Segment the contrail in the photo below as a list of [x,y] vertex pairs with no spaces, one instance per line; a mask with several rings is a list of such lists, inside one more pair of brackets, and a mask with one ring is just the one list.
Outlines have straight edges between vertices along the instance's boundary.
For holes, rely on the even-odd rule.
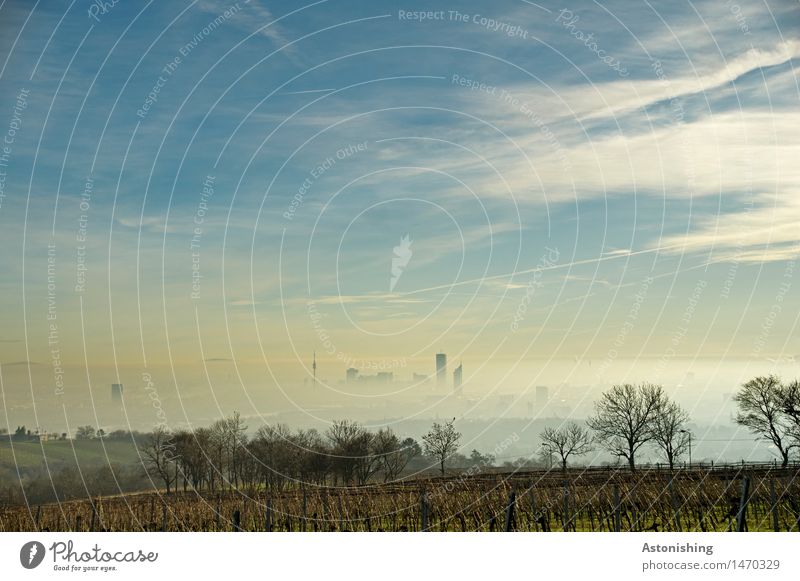
[[318,89],[316,90],[308,90],[292,91],[282,92],[279,94],[284,95],[308,94],[314,93],[329,92],[337,91],[337,89]]
[[401,293],[402,296],[416,294],[466,285],[478,283],[484,281],[502,279],[519,275],[542,271],[562,269],[580,265],[596,263],[638,255],[654,253],[675,248],[682,247],[684,244],[674,244],[676,245],[663,246],[655,248],[610,255],[596,258],[580,260],[567,263],[554,264],[546,266],[520,270],[508,273],[477,278],[429,287]]

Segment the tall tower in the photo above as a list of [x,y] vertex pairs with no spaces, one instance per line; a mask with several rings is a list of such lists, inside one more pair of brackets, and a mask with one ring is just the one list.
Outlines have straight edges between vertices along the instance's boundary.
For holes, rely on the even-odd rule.
[[453,373],[453,391],[456,395],[460,395],[461,391],[462,381],[462,363],[460,362],[458,366]]
[[123,384],[111,384],[111,398],[112,402],[121,402],[122,398],[123,390]]
[[543,407],[548,404],[549,398],[549,390],[547,386],[540,385],[536,387],[536,403],[538,407]]
[[446,386],[447,364],[447,357],[445,353],[436,353],[436,366],[437,386],[439,387]]
[[314,350],[313,355],[312,367],[313,375],[313,385],[316,385],[316,371],[317,367],[316,358],[316,354]]

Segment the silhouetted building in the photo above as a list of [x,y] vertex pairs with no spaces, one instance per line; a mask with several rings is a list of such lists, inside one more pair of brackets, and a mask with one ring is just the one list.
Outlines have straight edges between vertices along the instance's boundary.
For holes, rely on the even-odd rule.
[[123,394],[123,384],[119,384],[115,383],[116,384],[111,384],[111,398],[112,402],[121,402]]
[[447,362],[447,357],[445,353],[436,353],[436,368],[437,386],[446,386]]
[[462,365],[460,362],[458,366],[453,373],[453,390],[455,394],[460,395],[461,391],[462,383]]
[[358,369],[354,368],[348,368],[346,372],[346,381],[349,383],[356,381],[358,379],[359,371]]
[[378,372],[377,374],[371,375],[358,375],[356,380],[361,384],[369,384],[386,383],[390,383],[394,381],[394,377],[393,372]]
[[536,403],[538,407],[543,407],[548,403],[549,397],[549,391],[547,386],[540,386],[542,385],[536,387]]

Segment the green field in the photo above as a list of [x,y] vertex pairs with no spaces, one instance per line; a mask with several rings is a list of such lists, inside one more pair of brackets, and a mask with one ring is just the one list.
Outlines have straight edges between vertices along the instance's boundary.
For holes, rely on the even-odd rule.
[[145,476],[136,446],[131,440],[62,440],[46,442],[11,442],[5,437],[0,445],[0,505],[12,505],[66,501],[96,495],[110,495],[154,488],[153,484]]
[[87,468],[111,464],[127,465],[140,463],[135,445],[130,441],[74,440],[62,440],[46,442],[11,442],[5,439],[0,444],[0,468],[3,472],[19,470],[25,472],[31,469],[49,466],[51,470],[67,466]]

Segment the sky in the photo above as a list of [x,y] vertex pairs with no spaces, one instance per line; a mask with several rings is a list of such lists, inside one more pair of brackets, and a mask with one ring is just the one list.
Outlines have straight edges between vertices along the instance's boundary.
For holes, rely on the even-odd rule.
[[[463,361],[465,381],[476,395],[491,392],[504,374],[567,360],[584,366],[580,383],[683,377],[693,361],[745,361],[745,373],[797,372],[799,292],[794,278],[800,238],[800,118],[798,77],[800,7],[794,1],[602,2],[290,2],[196,0],[192,2],[4,2],[0,6],[0,133],[5,137],[0,181],[0,376],[7,408],[57,400],[66,392],[80,398],[117,381],[146,390],[149,374],[158,375],[163,398],[243,396],[312,382],[314,353],[324,393],[336,397],[346,368],[394,371],[396,379],[432,373],[434,353],[445,351],[451,363]],[[623,359],[648,363],[643,367],[618,367]]]

